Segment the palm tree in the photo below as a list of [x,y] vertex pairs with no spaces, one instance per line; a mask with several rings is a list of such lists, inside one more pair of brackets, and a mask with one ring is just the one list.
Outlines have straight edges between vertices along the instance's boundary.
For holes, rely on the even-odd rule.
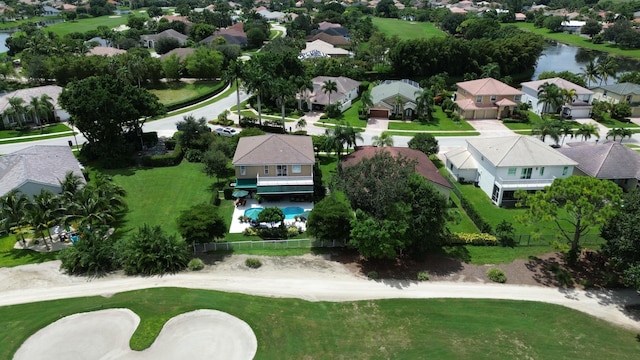
[[551,118],[547,116],[543,116],[540,120],[536,120],[532,125],[532,135],[536,135],[540,136],[540,140],[544,142],[547,136],[551,137],[557,145],[559,143],[561,131],[560,122]]
[[587,82],[588,83],[588,87],[590,87],[591,82],[595,82],[599,77],[599,72],[596,64],[593,60],[593,59],[589,61],[589,62],[585,67],[581,69],[582,71],[583,76]]
[[9,116],[15,119],[19,127],[24,126],[23,121],[23,115],[26,111],[24,104],[24,100],[21,98],[15,96],[8,99],[9,104],[10,108],[5,111],[5,115]]
[[329,152],[334,149],[339,160],[344,148],[344,144],[342,130],[341,126],[334,128],[325,130],[325,134],[326,138],[323,147],[328,153]]
[[372,137],[373,143],[374,146],[383,147],[388,146],[392,146],[394,145],[394,141],[392,136],[389,132],[385,131],[378,136],[374,136]]
[[364,141],[361,135],[355,128],[343,121],[338,127],[340,127],[340,134],[341,134],[347,149],[357,146],[357,140]]
[[433,97],[433,93],[428,89],[424,89],[415,92],[414,94],[416,97],[416,111],[419,118],[426,118],[427,121],[431,121],[433,118],[433,106],[434,102]]
[[244,80],[245,76],[245,70],[244,63],[237,59],[230,62],[227,70],[224,75],[224,79],[227,81],[235,81],[236,91],[237,109],[238,115],[238,124],[241,118],[240,97],[240,80]]
[[571,125],[567,122],[561,122],[560,127],[560,132],[563,137],[562,140],[562,144],[560,145],[563,145],[567,136],[569,136],[572,138],[574,137],[574,133]]
[[[16,190],[13,190],[0,199],[0,213],[3,219],[2,222],[6,230],[16,230],[22,228],[25,224],[26,214],[26,210],[30,201],[26,195]],[[25,244],[24,233],[20,232],[22,243]]]
[[66,173],[65,178],[61,181],[59,181],[61,190],[61,196],[65,203],[65,206],[73,202],[77,191],[82,187],[83,183],[83,179],[79,176],[70,171]]
[[608,131],[606,135],[606,139],[608,139],[610,137],[614,138],[613,139],[615,142],[617,137],[622,135],[621,132],[624,128],[613,128]]
[[42,93],[41,97],[31,97],[31,100],[27,108],[28,111],[33,114],[35,121],[38,126],[42,124],[41,118],[47,119],[53,110],[53,106],[50,101],[53,99],[47,95]]
[[360,99],[364,112],[367,113],[369,109],[373,106],[373,100],[371,96],[371,89],[367,89],[362,92]]
[[251,59],[245,71],[245,78],[244,80],[247,91],[255,94],[257,102],[259,126],[262,126],[262,115],[261,98],[266,94],[267,90],[271,83],[271,80],[266,72],[262,71],[258,62]]
[[305,128],[307,126],[307,122],[306,119],[302,118],[300,118],[296,124],[296,128],[301,129]]
[[618,65],[614,57],[605,56],[599,58],[596,65],[597,72],[600,78],[600,86],[602,82],[606,83],[609,77],[616,78],[617,71]]
[[542,113],[557,113],[560,107],[563,103],[563,95],[561,89],[555,84],[544,82],[538,89],[538,99],[543,105]]
[[622,129],[620,133],[620,143],[622,143],[622,140],[626,137],[628,137],[630,140],[633,134],[633,133],[630,129],[624,128],[620,128]]
[[37,236],[42,238],[47,250],[51,249],[45,238],[45,230],[48,234],[49,240],[53,241],[50,228],[57,220],[57,213],[58,209],[56,197],[50,192],[43,189],[38,195],[34,196],[34,202],[28,205],[26,210],[28,219],[29,222],[39,236]]
[[405,119],[404,108],[405,101],[403,97],[399,94],[397,94],[394,99],[394,104],[397,111],[401,114],[401,118],[404,122]]
[[337,84],[335,81],[329,79],[329,80],[324,81],[322,85],[322,90],[324,94],[328,94],[328,105],[331,105],[331,93],[336,92],[338,91]]
[[577,94],[576,89],[570,89],[562,88],[561,91],[562,96],[564,104],[570,104],[574,102],[577,98]]
[[582,136],[583,141],[589,140],[593,135],[597,138],[601,138],[600,137],[597,125],[593,124],[581,124],[579,128],[576,131],[576,136]]

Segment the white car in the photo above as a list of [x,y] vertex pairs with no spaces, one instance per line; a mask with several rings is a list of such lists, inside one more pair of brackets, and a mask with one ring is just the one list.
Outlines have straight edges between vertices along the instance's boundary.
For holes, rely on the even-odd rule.
[[238,134],[238,131],[235,129],[227,127],[223,128],[217,128],[215,131],[218,135],[230,137],[234,136]]

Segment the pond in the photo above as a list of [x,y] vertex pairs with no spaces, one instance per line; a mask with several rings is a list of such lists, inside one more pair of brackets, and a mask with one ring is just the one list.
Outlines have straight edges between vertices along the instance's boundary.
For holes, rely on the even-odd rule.
[[[536,80],[539,74],[545,71],[569,71],[578,74],[583,72],[582,68],[592,60],[596,61],[600,57],[607,55],[606,53],[598,51],[581,48],[575,46],[554,42],[548,42],[543,52],[540,57],[533,73],[532,80]],[[640,69],[640,60],[616,56],[619,69],[617,70],[621,73]],[[615,80],[609,79],[608,83],[615,83]]]
[[8,39],[11,35],[11,33],[0,32],[0,53],[3,53],[8,51],[8,49],[6,45],[6,39]]

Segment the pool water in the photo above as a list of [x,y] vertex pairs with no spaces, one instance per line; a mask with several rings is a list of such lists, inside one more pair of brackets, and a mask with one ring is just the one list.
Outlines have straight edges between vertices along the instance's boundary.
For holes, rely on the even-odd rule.
[[[285,219],[290,220],[294,220],[296,216],[301,214],[305,212],[303,208],[299,207],[286,207],[281,209],[285,215]],[[243,215],[249,217],[253,220],[257,220],[258,215],[264,208],[259,207],[255,208],[246,209]]]

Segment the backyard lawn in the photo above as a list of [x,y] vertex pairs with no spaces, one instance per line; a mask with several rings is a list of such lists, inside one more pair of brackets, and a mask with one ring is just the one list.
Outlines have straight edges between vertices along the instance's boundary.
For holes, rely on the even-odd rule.
[[148,90],[157,96],[162,104],[166,106],[169,106],[184,102],[186,100],[198,98],[211,93],[224,87],[226,84],[219,81],[199,81],[192,83],[178,82],[162,83],[151,89]]
[[509,24],[510,25],[514,25],[524,30],[533,32],[552,40],[585,48],[634,58],[640,58],[640,49],[630,50],[624,50],[612,44],[605,43],[601,44],[593,44],[589,39],[576,34],[570,34],[561,32],[557,33],[553,33],[549,30],[545,28],[536,28],[533,23],[527,23],[519,22],[521,23]]
[[[60,123],[46,126],[41,129],[30,129],[26,131],[12,130],[0,130],[0,139],[3,139],[20,137],[36,135],[49,135],[66,132],[70,132],[72,130],[67,125]],[[71,134],[66,134],[63,136],[67,136]]]
[[358,115],[358,111],[361,106],[361,102],[358,98],[358,100],[353,102],[351,107],[341,114],[340,118],[336,119],[320,119],[317,124],[321,126],[325,123],[336,124],[343,122],[355,128],[359,128],[364,129],[367,125],[367,120],[363,120],[359,119]]
[[16,242],[16,237],[12,234],[0,236],[0,267],[10,267],[28,264],[38,263],[55,260],[58,254],[54,252],[48,253],[42,253],[30,250],[14,249],[14,246]]
[[113,176],[113,181],[123,187],[127,192],[125,199],[129,209],[124,219],[125,225],[124,232],[146,224],[153,226],[160,225],[168,234],[178,234],[176,220],[182,211],[194,205],[205,202],[210,202],[212,195],[212,186],[216,180],[208,177],[202,171],[202,164],[188,162],[184,159],[179,166],[144,169],[130,168],[114,170],[101,170],[101,172]]
[[388,36],[397,35],[402,40],[406,40],[422,38],[441,37],[447,36],[444,32],[437,28],[436,28],[434,24],[429,22],[414,22],[397,19],[376,17],[372,17],[373,24],[383,33]]
[[258,343],[257,359],[362,359],[385,358],[408,359],[430,358],[447,359],[470,358],[512,359],[517,358],[558,359],[594,358],[627,359],[635,358],[640,351],[640,346],[635,333],[565,307],[541,303],[518,301],[451,299],[400,299],[348,302],[310,302],[298,299],[267,298],[213,291],[172,288],[157,288],[115,294],[108,297],[96,296],[1,307],[0,314],[4,325],[0,329],[0,358],[10,359],[18,348],[31,334],[62,317],[76,313],[111,308],[129,308],[141,317],[141,321],[130,342],[131,349],[141,350],[150,346],[167,320],[179,314],[199,309],[213,309],[226,312],[247,322],[256,335]]

